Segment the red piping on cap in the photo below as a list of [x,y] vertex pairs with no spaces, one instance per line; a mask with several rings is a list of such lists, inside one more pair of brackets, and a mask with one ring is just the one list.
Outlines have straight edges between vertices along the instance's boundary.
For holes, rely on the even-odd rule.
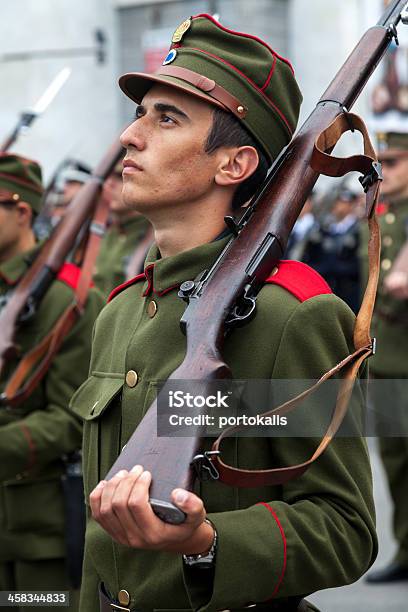
[[294,75],[294,71],[293,67],[291,63],[288,59],[281,56],[270,47],[266,42],[259,38],[253,35],[232,30],[227,28],[214,19],[211,15],[207,14],[200,14],[192,17],[192,19],[201,18],[199,17],[207,18],[211,21],[217,26],[221,29],[229,33],[248,38],[252,39],[260,43],[265,47],[276,57],[288,65]]
[[0,177],[4,178],[9,181],[15,183],[16,183],[33,191],[39,194],[40,196],[43,193],[42,189],[30,181],[30,179],[25,179],[11,174],[0,172]]
[[[198,48],[194,48],[190,47],[191,50],[200,52],[204,54],[214,58],[224,63],[243,77],[264,97],[267,102],[279,115],[284,122],[291,135],[293,135],[294,131],[291,127],[287,119],[283,113],[269,98],[262,89],[261,89],[247,76],[236,67],[225,60],[216,55]],[[185,51],[189,47],[184,47]]]

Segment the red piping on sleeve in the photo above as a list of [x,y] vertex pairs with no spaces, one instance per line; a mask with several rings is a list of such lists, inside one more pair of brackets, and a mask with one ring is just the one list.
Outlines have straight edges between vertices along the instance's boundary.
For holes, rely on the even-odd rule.
[[35,465],[36,459],[35,454],[36,456],[36,448],[29,429],[25,424],[20,424],[20,427],[28,445],[28,463],[26,469],[27,470],[31,469]]
[[283,561],[282,570],[277,583],[270,599],[274,598],[277,594],[282,583],[285,574],[287,561],[287,543],[285,534],[281,523],[275,511],[271,507],[268,503],[264,502],[260,502],[260,503],[256,505],[263,505],[272,515],[275,520],[280,532],[283,544]]

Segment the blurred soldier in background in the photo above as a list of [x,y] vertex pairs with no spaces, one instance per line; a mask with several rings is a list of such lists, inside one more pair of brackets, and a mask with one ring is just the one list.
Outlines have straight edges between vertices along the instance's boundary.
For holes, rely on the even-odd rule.
[[51,218],[52,227],[55,227],[65,213],[67,208],[84,183],[90,178],[91,170],[87,165],[80,161],[76,160],[68,160],[68,162],[58,174],[55,181],[55,189],[52,190],[52,197],[48,196],[48,206],[50,206],[49,214]]
[[[72,543],[72,538],[83,537],[72,529],[66,534],[65,525],[68,518],[61,479],[66,471],[67,457],[81,446],[81,425],[79,419],[68,409],[69,398],[87,376],[93,323],[103,303],[100,293],[93,289],[89,294],[85,310],[66,337],[43,379],[32,391],[29,397],[17,406],[11,403],[7,385],[18,364],[17,357],[8,358],[0,379],[0,510],[0,591],[49,590],[70,590],[67,565],[76,564],[76,576],[80,571],[81,558],[73,559],[67,558],[66,550]],[[0,154],[0,293],[4,305],[33,261],[39,250],[32,227],[34,218],[40,211],[43,191],[40,168],[37,163],[15,155]],[[58,319],[72,302],[78,276],[74,265],[68,264],[63,267],[43,299],[36,313],[18,330],[16,342],[23,357],[49,334]],[[71,590],[71,611],[77,611],[76,593]],[[79,509],[84,500],[78,499]]]
[[343,188],[339,193],[332,207],[329,215],[321,221],[316,223],[308,233],[306,242],[303,249],[303,261],[311,266],[323,276],[335,294],[342,298],[356,313],[360,304],[360,275],[358,255],[359,247],[359,220],[354,209],[357,202],[358,196],[350,190]]
[[[110,203],[111,224],[102,242],[94,273],[94,283],[107,297],[113,289],[129,278],[143,271],[143,264],[150,245],[153,241],[153,235],[150,223],[136,211],[130,210],[122,201],[122,176],[123,166],[121,161],[115,168],[113,172],[105,184],[105,194]],[[137,248],[140,248],[140,266],[132,260]],[[135,269],[131,269],[133,262]]]
[[286,255],[284,256],[288,259],[302,261],[307,240],[310,231],[315,223],[315,218],[313,210],[314,196],[314,192],[312,192],[307,199],[301,212],[294,226],[289,238]]
[[[386,279],[400,250],[408,236],[408,134],[389,133],[379,135],[379,155],[383,168],[382,194],[387,203],[381,207],[379,218],[382,235],[382,245],[380,281],[373,324],[373,336],[377,338],[377,351],[370,361],[371,372],[375,378],[388,379],[381,387],[377,384],[373,398],[375,410],[381,427],[379,414],[387,412],[396,422],[400,420],[400,431],[407,430],[408,409],[407,398],[408,360],[408,301],[396,298],[387,291]],[[379,437],[380,450],[387,476],[394,507],[393,525],[398,547],[394,560],[383,569],[370,573],[367,578],[368,583],[383,583],[408,579],[408,437]]]

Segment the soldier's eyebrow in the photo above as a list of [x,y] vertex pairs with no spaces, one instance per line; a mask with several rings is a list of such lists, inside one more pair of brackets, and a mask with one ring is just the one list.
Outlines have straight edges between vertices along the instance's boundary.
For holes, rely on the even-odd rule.
[[157,112],[171,112],[187,120],[191,120],[190,119],[186,113],[185,113],[180,109],[174,105],[159,102],[154,104],[154,107]]

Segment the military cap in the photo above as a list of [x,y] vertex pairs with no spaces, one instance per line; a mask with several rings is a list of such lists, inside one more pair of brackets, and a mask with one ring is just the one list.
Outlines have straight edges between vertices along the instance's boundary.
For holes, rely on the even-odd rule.
[[17,155],[5,153],[0,153],[0,202],[11,201],[16,202],[23,201],[29,204],[35,213],[39,213],[41,209],[43,192],[42,177],[42,172],[40,167],[37,162],[22,157]]
[[120,87],[129,98],[139,103],[154,83],[160,83],[172,86],[209,102],[234,114],[251,134],[264,151],[270,163],[291,139],[297,124],[302,97],[290,62],[279,55],[265,42],[255,36],[231,30],[223,26],[209,15],[201,14],[184,21],[174,33],[170,50],[161,67],[155,74],[131,73],[123,75],[119,81]]
[[392,157],[406,156],[408,153],[408,133],[403,133],[394,131],[396,132],[378,132],[377,137],[378,151],[380,160]]
[[339,192],[337,196],[336,201],[340,201],[350,203],[354,202],[358,199],[359,195],[355,192],[347,188],[342,188]]

